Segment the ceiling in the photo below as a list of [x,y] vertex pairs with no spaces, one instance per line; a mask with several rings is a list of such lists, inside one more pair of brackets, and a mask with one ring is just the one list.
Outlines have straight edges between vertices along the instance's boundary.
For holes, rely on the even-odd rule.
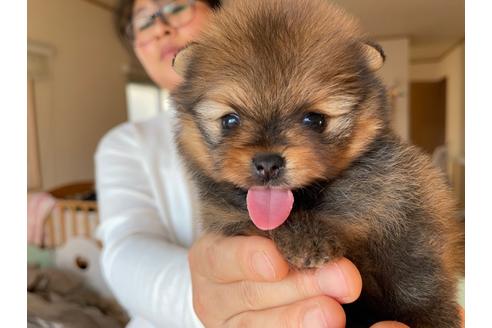
[[360,19],[363,26],[370,34],[377,38],[408,37],[410,41],[410,57],[412,61],[431,60],[436,60],[463,40],[465,36],[465,0],[369,0],[334,0]]
[[[428,61],[437,60],[457,44],[464,40],[465,34],[465,0],[333,0],[359,18],[365,30],[374,37],[380,39],[399,37],[408,37],[410,41],[410,60],[415,61]],[[90,2],[103,4],[114,8],[119,0],[85,0]]]

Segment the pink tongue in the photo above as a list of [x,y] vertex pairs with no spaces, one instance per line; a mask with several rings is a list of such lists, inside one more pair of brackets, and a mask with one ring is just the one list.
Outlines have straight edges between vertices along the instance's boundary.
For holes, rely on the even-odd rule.
[[294,198],[292,192],[287,189],[266,188],[258,187],[254,187],[248,190],[247,199],[247,207],[251,218],[254,224],[261,230],[271,230],[276,228],[282,224],[288,217],[292,209]]

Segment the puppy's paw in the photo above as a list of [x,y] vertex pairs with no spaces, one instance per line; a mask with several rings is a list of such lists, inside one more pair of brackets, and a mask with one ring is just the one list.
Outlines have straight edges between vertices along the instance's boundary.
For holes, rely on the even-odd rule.
[[313,236],[306,235],[302,237],[296,234],[281,233],[275,235],[274,239],[279,249],[291,266],[298,269],[317,268],[332,260],[343,256],[342,248],[337,241],[327,236]]

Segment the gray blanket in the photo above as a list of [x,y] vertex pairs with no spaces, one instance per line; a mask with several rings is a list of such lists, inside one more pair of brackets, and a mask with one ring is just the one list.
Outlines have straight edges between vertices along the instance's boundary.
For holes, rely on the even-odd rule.
[[73,274],[52,268],[41,268],[29,266],[27,278],[27,312],[28,328],[42,327],[51,328],[71,328],[100,327],[109,328],[124,327],[128,321],[128,317],[124,310],[114,301],[102,298],[95,292],[85,287],[82,280]]

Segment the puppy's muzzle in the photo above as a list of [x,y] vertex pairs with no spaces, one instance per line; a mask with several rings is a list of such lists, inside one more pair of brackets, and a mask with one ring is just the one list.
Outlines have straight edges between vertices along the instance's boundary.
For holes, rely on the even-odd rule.
[[285,165],[285,159],[280,155],[276,153],[259,153],[254,156],[252,160],[252,170],[253,176],[263,182],[269,182],[277,179],[281,177],[284,171]]

